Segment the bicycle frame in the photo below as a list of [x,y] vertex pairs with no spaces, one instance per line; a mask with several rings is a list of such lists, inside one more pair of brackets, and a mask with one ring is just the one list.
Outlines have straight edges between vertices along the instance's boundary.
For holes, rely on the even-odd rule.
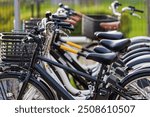
[[[39,64],[35,64],[35,70],[39,72],[42,78],[49,84],[50,84],[55,91],[60,93],[63,98],[67,100],[72,100],[74,99],[73,96],[71,96],[64,88],[63,89],[61,85],[60,87],[60,84],[55,81],[54,78],[53,78],[46,72],[45,71]],[[69,68],[63,65],[48,59],[43,57],[38,57],[39,60],[46,62],[49,64],[52,64],[56,66],[64,69],[68,71],[69,72],[73,72],[82,76],[93,82],[96,82],[96,78],[92,77],[89,75],[79,71]]]
[[[62,89],[62,85],[61,87],[60,84],[55,81],[54,78],[51,77],[39,64],[35,64],[34,69],[41,75],[42,79],[48,83],[56,92],[60,92],[59,93],[63,99],[68,100],[74,100],[75,98],[70,94],[63,88]],[[38,56],[38,59],[42,61],[47,62],[49,64],[59,67],[68,71],[68,72],[72,72],[82,76],[86,78],[88,80],[92,82],[97,82],[97,79],[89,75],[79,71],[72,69],[61,64],[48,59],[40,56]],[[119,91],[116,89],[113,90],[115,91],[120,95],[127,98],[128,99],[124,93]],[[99,82],[103,83],[102,79],[101,81],[100,79]]]
[[[91,91],[89,89],[85,90],[87,89],[83,90],[79,90],[73,87],[69,80],[68,76],[67,75],[63,69],[50,65],[49,66],[46,62],[42,62],[42,64],[47,72],[51,75],[53,75],[52,71],[54,71],[54,74],[56,74],[55,80],[58,81],[58,84],[59,82],[62,87],[63,85],[64,84],[67,90],[74,95],[76,95],[84,97],[91,94]],[[49,54],[46,56],[46,57],[56,62],[60,62],[58,60],[58,57],[56,60],[54,57]],[[65,63],[64,63],[65,65],[67,64]],[[76,80],[76,75],[75,78]],[[81,78],[83,77],[78,77]],[[87,83],[86,86],[87,88]]]

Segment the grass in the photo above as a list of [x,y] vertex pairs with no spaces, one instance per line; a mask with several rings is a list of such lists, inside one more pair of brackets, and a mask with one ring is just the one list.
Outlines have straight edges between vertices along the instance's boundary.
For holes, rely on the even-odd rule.
[[[144,14],[140,14],[142,18],[140,19],[139,19],[136,17],[130,16],[130,14],[128,13],[124,15],[122,20],[123,24],[121,24],[122,26],[121,31],[122,31],[129,37],[137,36],[142,35],[147,35],[147,29],[146,12]],[[103,0],[101,4],[99,5],[81,5],[83,6],[77,5],[69,5],[70,7],[75,9],[75,10],[83,13],[84,14],[111,14],[111,10],[108,9],[109,6],[112,0]],[[57,5],[50,5],[50,2],[45,2],[45,3],[41,5],[41,17],[43,17],[46,11],[49,10],[52,12],[56,12],[56,11],[58,7]],[[31,15],[29,6],[23,6],[21,10],[21,19],[29,19]],[[142,10],[146,11],[146,8],[145,5],[140,3],[141,1],[142,0],[137,0],[134,4],[135,7],[139,9],[144,9]],[[76,25],[77,31],[73,33],[76,35],[76,34],[80,34],[81,30],[80,23],[77,27]],[[129,0],[125,1],[121,0],[120,1],[124,6],[128,6]],[[121,8],[118,10],[121,10],[122,6]]]
[[6,6],[2,4],[0,4],[0,31],[8,31],[13,28],[13,21],[14,17],[13,16],[13,12],[14,10],[12,5],[8,6]]
[[[135,17],[129,15],[129,13],[125,14],[122,19],[122,26],[121,31],[122,31],[129,37],[137,36],[142,35],[147,35],[147,12],[146,12],[147,10],[143,1],[143,0],[122,0],[118,0],[124,5],[122,6],[126,6],[131,5],[128,3],[134,4],[138,9],[142,9],[145,11],[143,15],[139,14],[143,17],[140,19],[139,19]],[[82,13],[85,14],[98,14],[96,15],[105,14],[112,14],[110,9],[109,11],[108,7],[113,0],[101,0],[100,4],[96,5],[90,5],[92,4],[84,5],[69,5],[69,6],[77,11]],[[4,26],[5,28],[6,26],[5,31],[10,30],[12,29],[8,29],[8,25],[12,24],[11,25],[9,28],[12,28],[13,22],[13,17],[9,15],[3,14],[3,12],[5,9],[4,7],[0,7],[0,14],[1,18],[0,19],[3,20],[3,24],[0,24],[0,27]],[[21,7],[21,20],[28,20],[31,16],[31,11],[30,4],[28,3],[22,3],[20,9]],[[41,5],[41,17],[44,17],[44,15],[47,10],[49,10],[53,13],[57,11],[58,5],[51,5],[49,0],[44,0],[46,1],[42,4]],[[75,27],[76,31],[72,34],[76,35],[79,35],[81,32],[81,23]],[[8,13],[12,13],[13,9],[14,8],[10,8],[8,12]],[[35,13],[34,15],[36,16],[36,6],[34,9]],[[6,1],[4,0],[0,0],[0,2],[2,1]],[[118,10],[120,11],[122,7]],[[1,27],[0,29],[1,31]]]

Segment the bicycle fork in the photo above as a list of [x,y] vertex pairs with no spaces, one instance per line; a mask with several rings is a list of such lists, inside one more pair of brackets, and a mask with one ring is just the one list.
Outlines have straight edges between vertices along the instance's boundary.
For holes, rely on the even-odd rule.
[[29,71],[28,70],[27,75],[24,80],[21,88],[19,94],[17,98],[17,100],[22,100],[22,96],[23,96],[25,91],[28,84],[29,78],[30,80],[31,72]]

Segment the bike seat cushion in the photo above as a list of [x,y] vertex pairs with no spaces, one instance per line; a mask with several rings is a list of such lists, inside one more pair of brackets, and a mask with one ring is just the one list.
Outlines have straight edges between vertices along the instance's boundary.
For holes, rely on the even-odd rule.
[[96,32],[93,34],[97,37],[95,38],[102,39],[116,39],[114,40],[118,39],[122,39],[123,37],[123,33],[121,32],[113,31],[110,31],[106,32]]
[[100,44],[101,44],[107,48],[113,51],[118,52],[119,52],[125,49],[130,45],[131,41],[129,39],[115,40],[102,39],[100,42]]
[[111,53],[112,51],[103,46],[96,46],[93,50],[98,53]]
[[109,65],[114,62],[117,58],[117,54],[113,52],[109,53],[102,53],[104,54],[96,53],[91,53],[86,56],[87,59],[90,59],[103,64],[108,65]]

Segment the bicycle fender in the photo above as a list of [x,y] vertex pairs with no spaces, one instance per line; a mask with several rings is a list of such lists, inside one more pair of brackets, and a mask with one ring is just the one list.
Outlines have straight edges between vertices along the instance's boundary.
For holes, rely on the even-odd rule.
[[140,56],[147,55],[149,54],[150,56],[150,52],[148,51],[145,51],[141,52],[135,53],[125,58],[123,61],[125,64],[131,60]]
[[123,85],[127,80],[131,80],[135,77],[138,76],[138,77],[142,76],[146,74],[149,74],[150,76],[150,68],[145,68],[143,69],[142,69],[134,71],[131,73],[125,76],[120,82],[120,83],[123,87]]
[[131,40],[131,45],[136,43],[145,42],[150,42],[150,37],[144,36],[137,36],[129,39]]
[[131,68],[136,65],[144,63],[150,63],[150,55],[142,55],[144,56],[140,56],[138,57],[133,59],[126,64],[127,67]]
[[124,59],[136,53],[147,51],[150,51],[150,48],[148,47],[141,47],[143,48],[138,48],[129,52],[127,52],[124,56],[123,54],[122,59]]
[[150,42],[146,43],[147,42],[143,43],[144,42],[140,43],[137,43],[132,45],[127,48],[127,50],[128,52],[138,48],[145,47],[150,47]]

